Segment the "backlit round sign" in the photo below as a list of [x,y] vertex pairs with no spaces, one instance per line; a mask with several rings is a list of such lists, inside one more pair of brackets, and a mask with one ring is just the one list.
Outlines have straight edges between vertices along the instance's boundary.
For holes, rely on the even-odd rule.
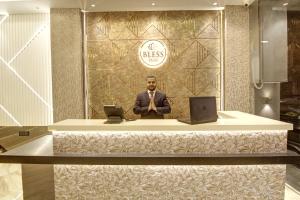
[[163,65],[165,62],[167,58],[167,48],[164,42],[157,40],[149,40],[142,43],[139,49],[139,58],[142,63],[147,67],[152,68],[157,68]]

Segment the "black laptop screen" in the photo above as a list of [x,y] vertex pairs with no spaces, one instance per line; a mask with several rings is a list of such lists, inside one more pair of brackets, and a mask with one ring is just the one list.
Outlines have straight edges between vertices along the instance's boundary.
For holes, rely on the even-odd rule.
[[212,96],[208,96],[210,97],[190,97],[189,99],[190,109],[190,113],[191,121],[200,121],[198,122],[205,121],[216,121],[217,119],[216,102],[216,98]]

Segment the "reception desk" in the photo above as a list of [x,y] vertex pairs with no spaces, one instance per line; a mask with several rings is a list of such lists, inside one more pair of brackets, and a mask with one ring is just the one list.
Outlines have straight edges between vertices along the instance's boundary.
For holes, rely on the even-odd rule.
[[[287,153],[287,130],[293,129],[290,124],[236,111],[218,112],[219,118],[217,122],[195,125],[188,125],[172,119],[158,120],[147,120],[125,121],[120,124],[104,124],[104,120],[65,120],[49,126],[49,130],[53,132],[53,152],[58,155],[63,153],[80,154],[124,154],[158,155],[167,154],[201,154],[210,155],[223,154]],[[56,199],[242,199],[284,199],[285,174],[285,165],[144,165],[54,165],[54,171],[55,193]]]

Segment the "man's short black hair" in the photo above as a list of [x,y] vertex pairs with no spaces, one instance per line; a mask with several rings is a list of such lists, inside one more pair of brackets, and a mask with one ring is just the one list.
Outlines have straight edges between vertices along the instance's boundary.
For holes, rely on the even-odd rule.
[[154,78],[156,81],[156,76],[152,75],[148,75],[146,78],[146,80],[149,78]]

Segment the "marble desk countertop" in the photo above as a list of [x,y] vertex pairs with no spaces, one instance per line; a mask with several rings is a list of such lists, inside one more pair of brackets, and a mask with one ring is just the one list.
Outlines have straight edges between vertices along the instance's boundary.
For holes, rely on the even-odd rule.
[[222,130],[220,131],[241,130],[292,130],[293,126],[292,124],[266,118],[250,114],[237,111],[221,111],[217,113],[219,118],[218,118],[217,122],[208,123],[193,125],[186,124],[178,121],[175,119],[166,119],[162,120],[150,119],[141,119],[133,121],[124,121],[119,124],[105,124],[106,119],[69,119],[62,121],[58,122],[48,126],[48,131],[117,131],[201,131],[203,130],[208,131],[212,130],[215,131]]

